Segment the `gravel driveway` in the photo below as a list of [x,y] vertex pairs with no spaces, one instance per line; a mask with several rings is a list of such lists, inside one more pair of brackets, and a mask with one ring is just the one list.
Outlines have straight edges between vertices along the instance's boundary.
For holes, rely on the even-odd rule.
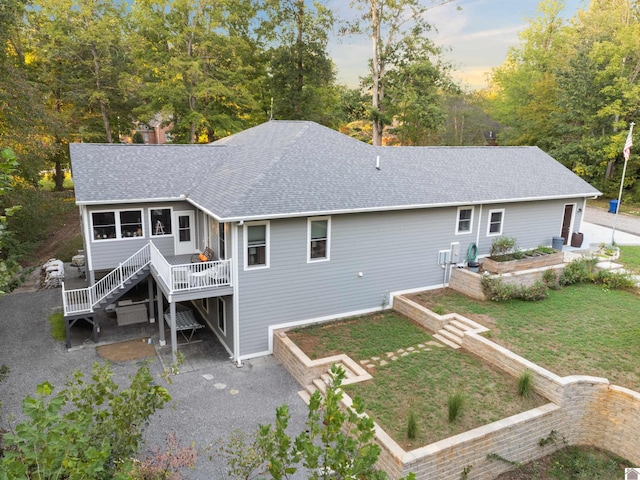
[[[194,443],[200,451],[212,443],[224,440],[232,430],[238,429],[247,432],[254,432],[260,424],[272,423],[275,418],[275,407],[287,403],[291,412],[290,433],[296,435],[303,427],[307,407],[297,394],[300,386],[273,357],[268,356],[243,362],[244,366],[240,368],[225,360],[208,369],[174,376],[170,385],[161,377],[162,369],[157,359],[151,365],[151,371],[158,383],[167,386],[173,401],[153,416],[147,432],[147,449],[156,446],[165,446],[166,435],[174,431],[183,446]],[[0,297],[0,363],[9,366],[10,375],[0,386],[0,428],[6,428],[8,423],[15,424],[21,416],[21,402],[26,395],[34,395],[36,385],[47,380],[56,387],[62,387],[70,373],[77,369],[89,373],[93,363],[102,361],[93,347],[67,352],[63,342],[58,342],[50,336],[49,315],[61,307],[60,289],[39,291],[22,291]],[[209,453],[201,453],[193,471],[184,472],[185,478],[207,480],[225,477],[222,462],[217,458],[209,459]],[[122,386],[136,370],[139,362],[131,361],[113,365],[114,377]]]

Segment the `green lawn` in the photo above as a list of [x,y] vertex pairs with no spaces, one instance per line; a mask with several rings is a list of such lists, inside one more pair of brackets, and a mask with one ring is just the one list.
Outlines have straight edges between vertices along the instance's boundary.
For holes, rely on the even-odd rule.
[[625,264],[626,267],[633,272],[640,273],[640,247],[636,246],[620,246],[620,261]]
[[[346,386],[345,390],[350,395],[363,397],[367,406],[367,411],[399,444],[408,449],[416,448],[541,405],[548,401],[536,395],[524,400],[517,395],[517,379],[489,367],[473,355],[446,347],[430,346],[430,350],[414,353],[375,369],[372,381]],[[360,317],[326,325],[319,325],[289,332],[291,339],[313,359],[339,353],[346,353],[357,361],[377,356],[386,357],[386,352],[430,342],[431,336],[407,318],[395,313],[389,313]],[[447,399],[457,392],[462,392],[465,398],[462,416],[453,424],[448,422]],[[416,438],[410,441],[406,436],[408,417],[412,410],[417,421],[418,431]]]
[[600,286],[591,284],[580,284],[549,292],[549,298],[539,302],[527,302],[516,300],[503,303],[475,301],[456,293],[426,292],[412,297],[429,308],[440,308],[447,312],[456,312],[473,318],[491,329],[487,336],[526,358],[562,376],[577,374],[606,377],[614,384],[640,391],[640,321],[640,296],[631,292],[604,289]]

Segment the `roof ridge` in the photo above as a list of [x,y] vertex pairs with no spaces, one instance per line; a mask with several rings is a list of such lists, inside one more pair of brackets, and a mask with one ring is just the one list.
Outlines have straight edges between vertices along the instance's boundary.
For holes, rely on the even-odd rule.
[[[275,156],[272,160],[268,162],[268,166],[257,176],[253,180],[241,195],[237,195],[235,202],[232,203],[234,207],[238,204],[252,192],[257,184],[264,178],[273,165],[281,160],[286,152],[290,150],[297,141],[301,135],[310,129],[310,124],[305,122],[301,122],[303,126],[298,133],[294,135],[287,146],[281,150],[280,155]],[[264,123],[269,123],[272,120]]]

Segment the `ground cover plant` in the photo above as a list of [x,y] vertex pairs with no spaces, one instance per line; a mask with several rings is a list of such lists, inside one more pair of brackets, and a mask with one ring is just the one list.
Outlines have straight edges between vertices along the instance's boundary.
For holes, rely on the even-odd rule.
[[514,300],[499,303],[488,301],[476,301],[452,291],[432,291],[414,295],[412,299],[431,309],[435,308],[443,312],[456,312],[469,317],[490,328],[486,335],[499,344],[561,376],[580,374],[609,378],[611,383],[640,391],[640,364],[637,360],[640,356],[640,324],[637,320],[637,313],[640,309],[640,298],[635,292],[611,290],[600,285],[588,284],[578,284],[558,290],[549,290],[547,299],[541,302],[529,302]]
[[632,467],[631,463],[608,452],[591,447],[579,446],[568,446],[552,454],[531,462],[498,476],[495,480],[557,480],[580,479],[609,479],[624,478],[624,469]]
[[[491,368],[472,355],[463,351],[429,344],[430,350],[408,355],[375,368],[372,381],[345,386],[345,390],[349,395],[362,397],[367,406],[367,411],[403,448],[413,449],[530,409],[548,402],[536,394],[524,399],[518,395],[517,379]],[[431,336],[405,316],[392,312],[354,318],[325,325],[317,325],[290,332],[291,339],[310,357],[319,358],[338,353],[347,353],[358,362],[375,356],[386,357],[385,353],[431,341]],[[458,393],[464,394],[464,406],[455,422],[449,422],[448,398]],[[407,426],[412,411],[416,422],[415,439],[407,439]]]

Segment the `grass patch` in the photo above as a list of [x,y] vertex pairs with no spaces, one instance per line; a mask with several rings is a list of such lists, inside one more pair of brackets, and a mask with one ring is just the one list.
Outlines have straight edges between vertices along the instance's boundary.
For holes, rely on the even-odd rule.
[[[53,174],[49,173],[45,173],[42,177],[38,182],[39,187],[47,191],[54,191],[55,187],[55,182]],[[63,189],[68,190],[73,189],[74,185],[70,172],[64,172]]]
[[620,255],[619,262],[623,262],[627,269],[637,273],[640,272],[640,246],[620,246]]
[[[419,343],[429,341],[432,337],[405,317],[394,312],[386,312],[362,317],[356,317],[348,319],[290,331],[286,334],[311,358],[318,358],[347,352],[352,358],[363,359],[415,345]],[[372,335],[373,330],[376,334]]]
[[51,326],[51,334],[54,339],[60,341],[66,341],[66,332],[64,316],[62,312],[58,312],[51,315],[49,319]]
[[[491,369],[478,358],[462,351],[428,344],[432,337],[407,318],[395,312],[354,318],[323,325],[317,325],[289,332],[290,337],[311,359],[346,352],[357,361],[377,356],[386,357],[386,353],[422,343],[427,344],[430,350],[407,355],[376,369],[371,381],[345,386],[345,391],[352,397],[358,395],[364,399],[367,411],[402,447],[410,449],[437,441],[530,409],[548,402],[535,394],[529,399],[521,399],[517,393],[517,380],[497,370]],[[465,398],[464,413],[454,424],[448,422],[448,399],[451,392],[461,392]],[[408,420],[411,411],[415,413],[415,440],[407,440]]]
[[411,297],[428,308],[432,304],[469,317],[489,327],[492,340],[561,376],[574,375],[590,375],[607,378],[614,384],[640,391],[640,344],[637,340],[640,336],[640,324],[637,320],[637,313],[640,309],[640,298],[636,293],[619,290],[610,290],[594,284],[578,284],[558,290],[550,290],[547,300],[535,303],[513,300],[501,303],[477,301],[456,293],[448,292],[425,292]]

